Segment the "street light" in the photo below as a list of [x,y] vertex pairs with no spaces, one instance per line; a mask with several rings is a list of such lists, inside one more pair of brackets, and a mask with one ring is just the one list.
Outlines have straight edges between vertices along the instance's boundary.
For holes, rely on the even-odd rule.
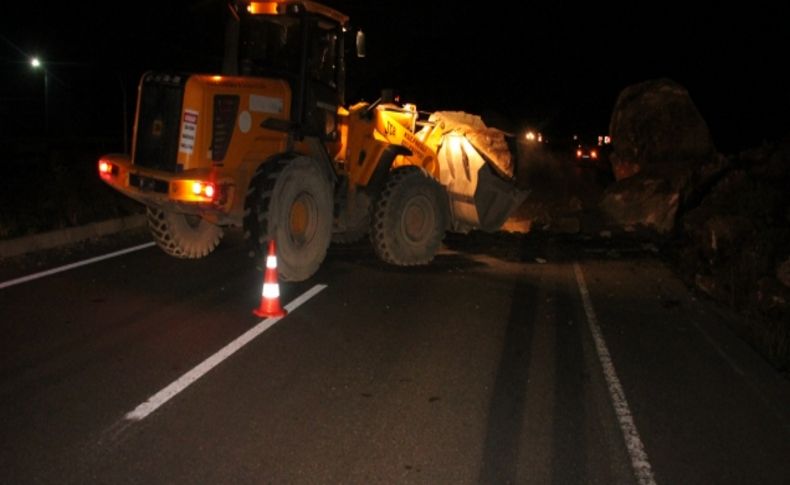
[[[116,76],[119,82],[122,96],[122,101],[123,147],[125,153],[129,153],[128,124],[127,92],[126,85],[123,75],[120,71],[116,71]],[[29,59],[30,66],[35,70],[43,69],[44,75],[44,84],[45,94],[44,98],[45,110],[45,133],[49,135],[49,118],[48,95],[48,70],[41,59],[36,56]],[[90,64],[73,62],[59,62],[55,63],[49,62],[49,65],[57,64],[58,65],[86,67],[94,67]],[[56,75],[54,80],[59,81]]]
[[44,100],[45,122],[45,134],[48,135],[49,133],[49,124],[48,120],[49,116],[48,99],[48,73],[46,68],[38,57],[33,57],[30,59],[30,63],[33,69],[42,69],[44,74]]

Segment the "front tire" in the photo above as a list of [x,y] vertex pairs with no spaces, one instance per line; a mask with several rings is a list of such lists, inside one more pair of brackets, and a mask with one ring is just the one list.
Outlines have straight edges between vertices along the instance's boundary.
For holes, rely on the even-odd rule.
[[265,257],[267,241],[274,238],[277,248],[278,274],[283,281],[304,281],[317,271],[324,259],[331,240],[333,213],[333,200],[332,187],[317,162],[310,158],[301,156],[293,159],[281,159],[268,162],[260,168],[252,182],[246,205],[245,229],[252,245],[252,255],[260,262]]
[[375,251],[379,258],[385,262],[401,266],[423,265],[432,261],[441,244],[448,224],[448,204],[444,190],[441,185],[422,169],[415,166],[405,166],[391,172],[385,186],[374,207],[370,236]]
[[218,246],[223,235],[222,228],[205,220],[199,216],[188,215],[152,207],[147,207],[147,216],[149,229],[157,245],[166,253],[175,257],[187,259],[195,259],[204,257],[211,253]]

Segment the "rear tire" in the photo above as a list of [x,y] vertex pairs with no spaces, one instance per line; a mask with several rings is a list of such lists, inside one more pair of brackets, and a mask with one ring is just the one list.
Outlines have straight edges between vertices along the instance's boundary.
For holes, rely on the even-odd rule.
[[441,244],[448,222],[448,204],[443,187],[422,169],[415,166],[405,166],[391,172],[384,188],[374,207],[370,236],[375,251],[379,258],[385,262],[401,266],[423,265],[432,261]]
[[279,277],[285,281],[303,281],[312,276],[319,268],[325,257],[331,238],[333,215],[333,200],[332,187],[317,162],[310,158],[301,156],[292,159],[271,160],[261,167],[254,177],[248,194],[245,211],[245,232],[251,244],[251,254],[261,264],[266,254],[268,240],[274,239],[276,244]]
[[164,210],[157,208],[147,207],[147,216],[149,229],[158,246],[166,253],[175,257],[189,259],[195,259],[204,257],[211,253],[218,246],[223,235],[222,228],[205,220],[199,216],[189,215]]

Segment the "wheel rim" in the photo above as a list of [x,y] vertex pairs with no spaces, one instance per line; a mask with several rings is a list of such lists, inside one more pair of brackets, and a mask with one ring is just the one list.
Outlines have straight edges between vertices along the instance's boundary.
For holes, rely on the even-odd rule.
[[411,199],[404,209],[401,221],[401,232],[407,241],[411,243],[418,243],[424,241],[430,234],[435,223],[435,216],[431,202],[428,197],[420,195]]
[[288,222],[289,234],[292,241],[301,246],[306,244],[312,239],[315,234],[318,214],[318,210],[314,199],[309,193],[301,192],[294,200],[290,208]]

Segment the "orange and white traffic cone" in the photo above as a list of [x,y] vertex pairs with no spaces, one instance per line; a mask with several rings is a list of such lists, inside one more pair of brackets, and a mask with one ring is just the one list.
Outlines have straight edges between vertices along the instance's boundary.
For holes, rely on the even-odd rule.
[[253,310],[253,314],[259,317],[265,318],[272,317],[281,317],[286,315],[287,311],[280,306],[280,295],[277,272],[277,264],[275,243],[274,240],[270,240],[266,260],[266,265],[262,293],[262,297],[259,308]]

